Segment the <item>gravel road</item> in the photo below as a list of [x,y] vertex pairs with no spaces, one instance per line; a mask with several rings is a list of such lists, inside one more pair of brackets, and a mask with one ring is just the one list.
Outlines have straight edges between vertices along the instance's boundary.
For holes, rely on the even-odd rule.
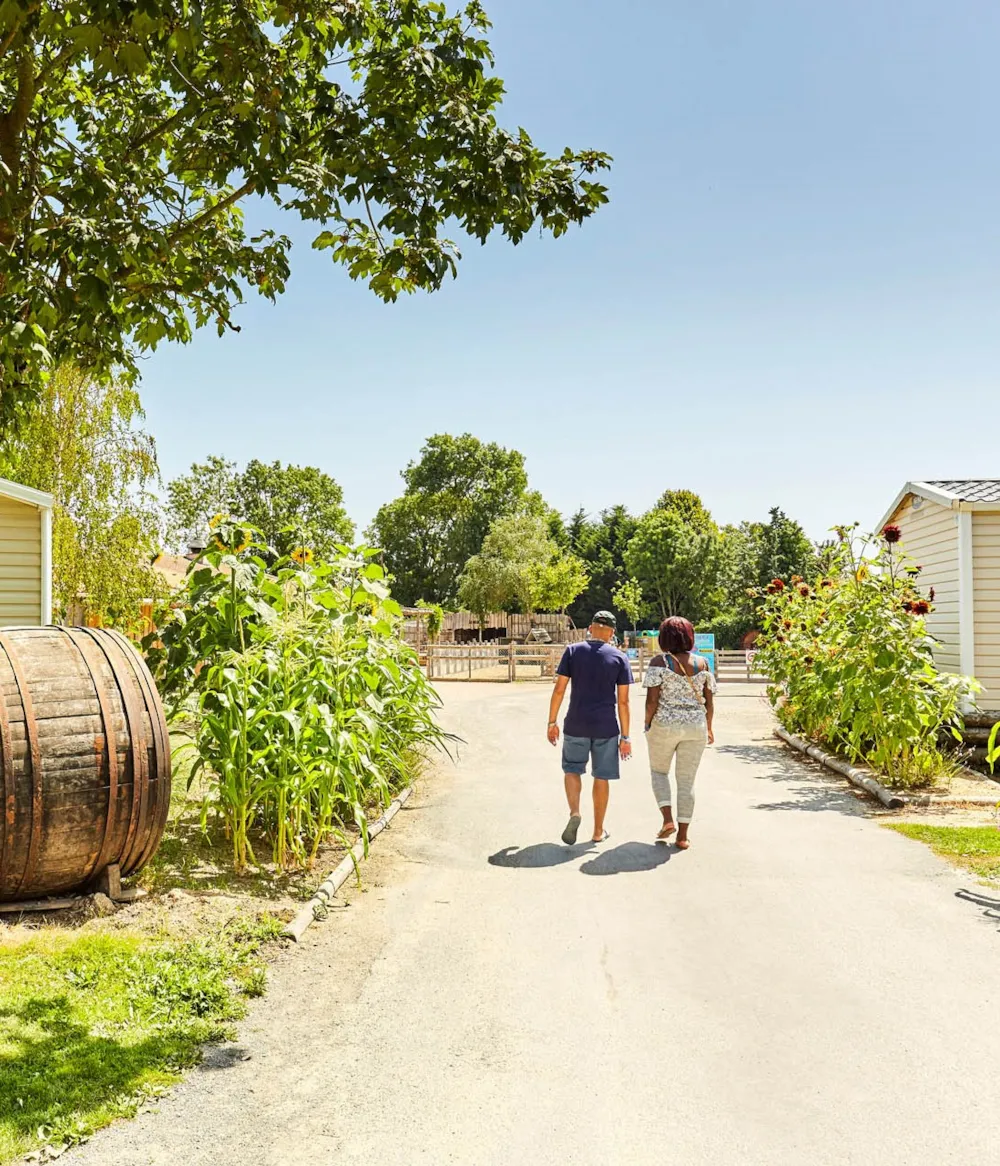
[[992,1079],[1000,1052],[1000,903],[920,846],[889,831],[851,791],[775,746],[758,691],[733,685],[720,695],[719,740],[701,769],[691,851],[680,853],[651,843],[657,820],[642,743],[612,796],[607,844],[569,849],[557,842],[565,817],[557,753],[544,741],[547,685],[456,684],[443,687],[448,725],[467,740],[458,763],[430,776],[381,839],[366,872],[366,884],[276,963],[269,995],[255,1006],[236,1045],[211,1050],[204,1066],[153,1111],[104,1132],[62,1159],[83,1166],[297,1166],[301,1164],[645,1166],[670,1161],[686,1166],[993,1164],[1000,1154],[1000,1115]]

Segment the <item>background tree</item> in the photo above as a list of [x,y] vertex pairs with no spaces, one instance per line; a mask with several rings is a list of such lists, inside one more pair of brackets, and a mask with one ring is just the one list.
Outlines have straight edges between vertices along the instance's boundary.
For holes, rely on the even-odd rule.
[[331,476],[316,468],[250,461],[241,472],[234,462],[213,454],[203,463],[194,463],[189,474],[179,476],[168,484],[168,527],[171,544],[180,549],[206,541],[213,519],[220,514],[230,515],[258,527],[265,542],[280,554],[287,554],[296,545],[307,544],[322,558],[332,557],[334,546],[353,541],[354,527],[343,506],[343,490]]
[[637,581],[647,599],[662,618],[672,615],[682,615],[695,623],[710,617],[717,603],[720,562],[719,537],[712,531],[701,531],[685,522],[672,510],[653,509],[641,520],[636,533],[626,549],[625,564],[629,575]]
[[53,598],[56,618],[64,617],[78,599],[103,623],[137,631],[141,600],[156,595],[160,582],[150,563],[162,547],[161,515],[151,490],[158,478],[154,441],[139,425],[144,415],[136,391],[119,381],[103,383],[64,365],[47,382],[35,409],[16,435],[9,434],[0,452],[0,475],[54,495],[53,530]]
[[204,463],[193,463],[189,472],[170,481],[167,486],[167,534],[169,545],[182,552],[192,545],[205,543],[213,517],[222,514],[235,514],[237,507],[237,464],[218,455],[210,455]]
[[511,602],[515,591],[508,564],[495,556],[478,554],[469,559],[459,579],[458,592],[458,601],[461,607],[473,613],[477,617],[481,640],[487,617],[492,613],[505,610]]
[[584,565],[576,556],[562,551],[550,534],[547,516],[529,512],[501,517],[494,522],[484,540],[480,553],[471,557],[459,581],[458,593],[460,602],[480,618],[480,627],[489,612],[521,610],[530,614],[537,610],[562,611],[576,596],[587,581]]
[[421,457],[404,469],[405,494],[379,509],[372,526],[371,541],[383,550],[386,566],[394,578],[393,593],[403,604],[412,605],[419,596],[448,606],[458,601],[459,577],[469,559],[478,554],[494,520],[524,508],[527,483],[523,455],[493,443],[483,443],[468,433],[457,437],[443,433],[429,438],[421,450]]
[[709,628],[716,633],[721,646],[737,648],[748,632],[760,627],[760,592],[775,576],[787,580],[794,574],[811,579],[818,567],[815,550],[799,524],[790,519],[779,508],[772,508],[767,523],[747,522],[724,528],[722,542],[722,610]]
[[268,464],[252,459],[235,481],[235,513],[262,531],[266,542],[282,555],[288,554],[298,544],[308,545],[323,559],[333,558],[335,546],[352,543],[354,537],[354,526],[344,509],[342,488],[331,476],[314,467],[283,465],[278,461]]
[[762,528],[762,554],[759,582],[762,587],[772,578],[788,579],[794,573],[810,579],[816,571],[816,554],[813,545],[799,524],[790,518],[780,509],[776,507],[770,510],[768,523]]
[[616,608],[624,612],[635,634],[637,623],[645,608],[645,602],[641,587],[633,577],[622,581],[613,593],[613,601]]
[[675,514],[688,525],[700,531],[715,533],[718,529],[712,516],[697,493],[684,489],[668,489],[661,496],[654,509],[669,511]]
[[583,561],[590,579],[586,587],[567,610],[578,627],[587,627],[594,612],[603,609],[613,610],[620,615],[626,614],[614,603],[614,592],[625,573],[625,555],[628,544],[636,532],[638,521],[623,505],[615,505],[601,512],[596,519],[588,519],[582,510],[574,514],[568,526],[569,548]]
[[546,565],[534,564],[529,568],[530,584],[530,610],[565,613],[567,608],[586,587],[589,579],[584,563],[577,556],[561,551],[553,539],[554,556]]
[[566,150],[553,159],[534,146],[526,132],[508,133],[494,119],[505,89],[489,71],[488,21],[478,0],[453,13],[433,0],[320,0],[310,3],[161,0],[145,3],[3,1],[0,6],[0,422],[8,421],[19,397],[35,395],[50,363],[69,359],[102,375],[117,367],[134,374],[138,354],[165,339],[187,342],[194,328],[213,323],[224,332],[247,287],[272,299],[285,289],[291,240],[270,230],[247,235],[241,205],[252,196],[293,211],[317,228],[313,242],[386,301],[418,289],[436,290],[455,269],[459,251],[441,232],[453,224],[482,242],[496,229],[515,244],[536,227],[558,236],[606,202],[605,189],[591,176],[609,163],[605,154]]

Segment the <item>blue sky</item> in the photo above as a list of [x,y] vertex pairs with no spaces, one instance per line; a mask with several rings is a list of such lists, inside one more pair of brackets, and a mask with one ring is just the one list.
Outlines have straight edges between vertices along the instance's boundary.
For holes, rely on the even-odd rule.
[[839,521],[875,522],[907,478],[1000,477],[991,437],[1000,421],[1000,159],[995,126],[1000,80],[995,63],[1000,7],[983,2],[844,0],[835,5],[746,0],[491,0],[492,41],[508,92],[502,119],[550,149],[591,146],[614,153],[610,207],[559,241],[532,239],[518,247],[465,240],[459,279],[437,294],[386,306],[308,245],[315,231],[273,210],[267,217],[296,240],[290,289],[276,306],[254,300],[239,312],[240,335],[201,332],[191,346],[162,348],[145,363],[143,396],[166,478],[211,453],[318,465],[341,481],[350,513],[361,526],[402,487],[398,473],[431,432],[470,432],[524,451],[532,485],[563,511],[622,503],[641,513],[667,486],[697,489],[721,523],[760,517],[779,504],[817,538]]

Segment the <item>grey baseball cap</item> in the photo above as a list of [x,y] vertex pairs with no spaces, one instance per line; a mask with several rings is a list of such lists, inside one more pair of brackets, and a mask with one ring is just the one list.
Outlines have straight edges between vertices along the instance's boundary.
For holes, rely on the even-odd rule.
[[590,623],[606,626],[616,630],[617,626],[616,616],[611,612],[607,610],[600,610],[594,614]]

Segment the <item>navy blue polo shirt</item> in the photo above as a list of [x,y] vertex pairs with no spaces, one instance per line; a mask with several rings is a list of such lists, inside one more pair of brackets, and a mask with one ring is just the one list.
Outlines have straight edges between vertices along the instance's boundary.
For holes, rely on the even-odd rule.
[[591,640],[568,645],[562,657],[557,673],[571,680],[569,708],[564,723],[564,733],[570,736],[604,739],[618,736],[619,730],[617,715],[617,687],[633,683],[629,659],[621,650],[599,640]]

